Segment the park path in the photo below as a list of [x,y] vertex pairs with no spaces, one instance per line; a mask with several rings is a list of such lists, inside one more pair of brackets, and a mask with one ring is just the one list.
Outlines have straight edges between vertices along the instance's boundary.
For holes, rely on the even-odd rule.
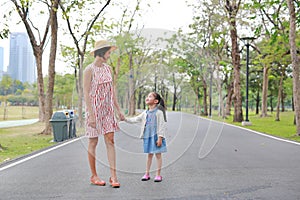
[[20,126],[28,125],[38,122],[38,119],[27,119],[25,120],[14,120],[4,121],[0,121],[0,128],[7,128],[11,127]]
[[[155,183],[151,180],[146,182],[139,181],[144,172],[146,157],[142,152],[141,140],[137,138],[139,134],[139,126],[120,122],[121,131],[116,134],[117,160],[118,174],[121,185],[120,189],[114,189],[109,186],[101,187],[89,185],[89,170],[87,158],[87,139],[82,137],[67,141],[47,150],[46,153],[39,152],[37,156],[26,157],[5,165],[0,165],[0,200],[10,200],[59,199],[64,200],[85,199],[169,199],[209,199],[213,200],[226,199],[256,199],[265,200],[276,199],[295,200],[300,199],[300,147],[298,143],[288,142],[272,138],[244,129],[198,117],[193,115],[175,112],[168,112],[168,123],[169,133],[167,137],[168,151],[163,157],[162,183]],[[103,139],[101,136],[97,152],[98,163],[97,161],[98,172],[104,180],[108,181],[109,173]],[[154,159],[153,170],[156,164]],[[152,179],[155,173],[151,172]]]

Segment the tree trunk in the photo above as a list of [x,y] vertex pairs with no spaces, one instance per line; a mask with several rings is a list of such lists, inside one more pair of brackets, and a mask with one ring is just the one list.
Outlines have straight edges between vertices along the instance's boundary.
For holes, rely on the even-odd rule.
[[44,87],[44,83],[42,69],[42,54],[39,50],[33,54],[35,54],[36,63],[37,67],[37,87],[38,91],[39,107],[39,120],[40,122],[44,122],[45,120],[45,104]]
[[284,104],[285,99],[285,95],[283,90],[282,88],[281,97],[281,112],[285,112],[285,102]]
[[51,134],[52,130],[51,125],[49,121],[51,118],[53,111],[53,95],[55,79],[55,64],[57,48],[57,37],[58,27],[57,16],[58,4],[59,0],[54,0],[56,1],[51,1],[50,21],[51,29],[51,43],[49,60],[48,75],[48,85],[46,102],[45,111],[45,130],[42,132],[45,134]]
[[300,76],[299,78],[300,72],[300,62],[299,58],[297,54],[296,35],[296,20],[295,5],[293,1],[294,0],[287,0],[288,8],[289,6],[290,20],[290,25],[289,38],[291,55],[293,68],[293,94],[294,98],[295,114],[296,127],[297,135],[299,135],[300,137]]
[[256,101],[256,115],[260,114],[259,113],[259,109],[260,97],[260,93],[259,86],[257,87],[258,89],[257,88]]
[[231,40],[232,50],[231,54],[232,58],[232,62],[234,69],[234,82],[233,86],[234,90],[233,98],[234,104],[234,115],[233,122],[242,122],[243,120],[242,105],[242,100],[241,89],[240,84],[241,86],[240,77],[240,56],[239,49],[237,41],[236,16],[239,9],[240,1],[236,2],[235,0],[231,2],[228,0],[226,2],[226,8],[229,15],[230,34]]
[[269,67],[265,65],[263,71],[263,78],[262,95],[262,104],[261,113],[261,117],[267,117],[267,106],[268,90],[268,75]]
[[208,112],[207,97],[207,84],[205,80],[203,79],[202,83],[203,81],[203,111],[202,115],[204,116],[208,116]]
[[282,94],[282,88],[283,80],[284,72],[281,72],[280,83],[279,82],[278,95],[277,99],[276,112],[276,116],[275,121],[280,121],[280,105]]
[[138,96],[137,108],[139,109],[143,108],[141,107],[143,99],[143,94],[142,87],[139,87]]
[[135,115],[135,105],[136,101],[135,96],[135,92],[134,77],[133,60],[132,56],[133,57],[132,53],[130,53],[129,58],[130,62],[129,63],[129,74],[130,72],[129,77],[129,115],[131,116]]
[[232,97],[233,93],[233,82],[232,82],[228,85],[227,92],[226,105],[225,110],[225,114],[226,116],[230,116],[231,114]]
[[117,85],[117,81],[118,77],[121,64],[121,60],[122,59],[118,58],[117,64],[113,71],[113,87],[115,92],[115,96],[114,99],[115,97],[118,101],[118,94]]
[[80,57],[79,62],[78,76],[78,80],[76,81],[78,89],[78,117],[79,127],[84,127],[83,110],[84,95],[83,88],[83,70],[84,55],[80,54],[79,57]]
[[200,93],[199,95],[200,91],[199,87],[196,87],[198,88],[194,91],[196,92],[196,97],[198,98],[195,99],[194,108],[194,114],[199,114],[200,106]]
[[274,111],[273,106],[273,95],[271,90],[270,99],[270,104],[271,110],[270,108],[271,112],[272,113],[273,113],[273,109]]
[[175,111],[176,107],[177,99],[177,88],[175,78],[175,74],[173,71],[172,75],[174,88],[173,100],[172,111]]
[[218,63],[217,64],[217,84],[219,96],[219,101],[218,116],[223,118],[227,117],[225,116],[224,107],[223,99],[222,90],[222,81],[220,77],[219,78],[220,67]]

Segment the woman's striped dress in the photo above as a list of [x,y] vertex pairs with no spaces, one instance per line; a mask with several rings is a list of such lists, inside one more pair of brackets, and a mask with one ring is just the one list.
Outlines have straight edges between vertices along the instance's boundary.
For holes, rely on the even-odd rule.
[[88,67],[92,68],[92,75],[91,86],[89,95],[91,103],[96,119],[96,128],[93,128],[88,125],[89,124],[90,116],[87,112],[86,119],[86,136],[90,138],[97,137],[104,134],[117,131],[119,130],[119,126],[114,114],[114,103],[113,99],[114,97],[112,77],[110,67],[106,64],[104,64],[100,67],[95,66],[94,64],[90,64]]

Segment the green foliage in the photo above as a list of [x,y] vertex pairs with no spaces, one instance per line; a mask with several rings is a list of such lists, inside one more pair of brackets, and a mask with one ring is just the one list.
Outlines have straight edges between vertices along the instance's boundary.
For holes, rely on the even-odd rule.
[[34,86],[28,83],[22,83],[21,81],[17,80],[12,80],[12,78],[6,75],[5,74],[0,82],[0,96],[4,97],[6,98],[1,98],[5,101],[9,102],[14,105],[19,105],[23,104],[32,105],[37,105],[37,99],[35,94],[36,94]]
[[9,33],[9,29],[4,29],[0,30],[0,37],[1,39],[5,39],[8,38]]
[[78,99],[76,95],[77,93],[75,89],[76,84],[75,82],[75,78],[73,74],[66,74],[64,75],[56,75],[55,79],[54,94],[54,102],[57,109],[63,107],[71,108],[74,106],[74,102],[77,102]]

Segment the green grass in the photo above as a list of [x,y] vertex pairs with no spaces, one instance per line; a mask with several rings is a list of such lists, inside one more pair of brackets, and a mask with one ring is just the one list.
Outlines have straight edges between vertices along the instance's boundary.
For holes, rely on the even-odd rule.
[[281,112],[280,115],[280,121],[275,121],[275,112],[271,113],[267,113],[270,115],[267,117],[262,118],[258,115],[256,115],[252,113],[249,114],[249,121],[253,124],[250,126],[242,126],[242,123],[234,123],[233,120],[233,116],[228,117],[227,119],[223,120],[216,116],[213,116],[212,119],[220,121],[224,121],[224,122],[249,129],[270,135],[289,140],[300,142],[300,136],[296,136],[296,126],[293,124],[294,120],[294,112],[290,111],[286,112]]
[[51,135],[42,135],[40,134],[44,127],[44,123],[35,123],[35,124],[24,126],[8,128],[4,128],[0,129],[0,142],[1,146],[0,151],[0,162],[8,161],[33,152],[47,147],[56,144],[52,142],[53,136]]
[[31,119],[38,118],[39,112],[39,108],[35,106],[7,106],[6,109],[6,116],[5,113],[5,108],[2,104],[0,107],[0,121],[11,120],[27,119]]

